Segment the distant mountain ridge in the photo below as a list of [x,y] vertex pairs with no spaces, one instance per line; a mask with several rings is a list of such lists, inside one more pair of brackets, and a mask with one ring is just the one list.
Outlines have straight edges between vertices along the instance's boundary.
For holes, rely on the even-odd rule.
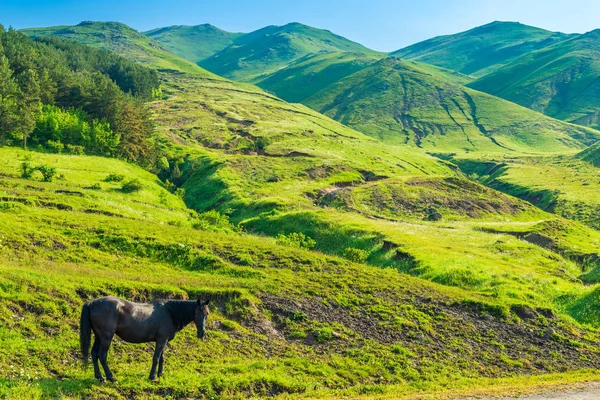
[[209,24],[203,24],[194,26],[178,25],[154,29],[149,31],[143,32],[143,34],[158,42],[166,49],[180,57],[196,63],[233,44],[236,39],[245,34],[243,33],[234,33],[225,31]]
[[510,64],[470,84],[474,88],[498,96],[559,119],[596,128],[600,128],[600,30],[595,30],[530,53],[521,57]]
[[509,63],[522,55],[554,44],[572,37],[573,35],[550,31],[513,22],[505,22],[497,21],[463,32],[455,34],[435,37],[409,46],[389,54],[402,59],[414,60],[439,66],[477,77],[482,76]]
[[319,29],[298,23],[290,23],[283,26],[269,26],[236,38],[232,45],[199,62],[200,66],[214,73],[234,80],[255,82],[274,72],[311,53],[330,52],[357,52],[369,54],[379,54],[362,45],[335,34],[327,30]]

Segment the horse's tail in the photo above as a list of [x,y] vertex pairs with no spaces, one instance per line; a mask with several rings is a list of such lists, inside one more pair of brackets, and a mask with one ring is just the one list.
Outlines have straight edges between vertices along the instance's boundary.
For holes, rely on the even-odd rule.
[[90,304],[88,301],[82,308],[80,320],[80,346],[81,354],[84,366],[87,366],[89,359],[89,354],[91,338],[91,331],[92,331],[90,315],[89,306],[90,308]]

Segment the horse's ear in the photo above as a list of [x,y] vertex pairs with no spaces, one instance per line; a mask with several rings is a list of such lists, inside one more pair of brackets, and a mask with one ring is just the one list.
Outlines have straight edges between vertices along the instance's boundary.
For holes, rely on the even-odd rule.
[[201,305],[201,301],[199,297],[197,300],[197,305]]

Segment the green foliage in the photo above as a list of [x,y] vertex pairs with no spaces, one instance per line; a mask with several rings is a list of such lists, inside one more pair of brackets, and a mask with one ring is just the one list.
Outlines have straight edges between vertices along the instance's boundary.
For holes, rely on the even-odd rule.
[[0,110],[0,141],[21,140],[24,148],[29,140],[33,140],[34,144],[46,146],[51,141],[78,146],[83,146],[88,153],[117,156],[145,165],[154,164],[151,138],[153,130],[143,101],[152,100],[153,90],[159,86],[157,73],[110,53],[54,38],[48,38],[32,40],[18,31],[1,29],[0,34],[0,75],[3,81],[0,85],[0,97],[6,98],[2,105],[5,110]]
[[35,171],[35,167],[33,167],[29,161],[26,161],[21,163],[21,177],[24,179],[31,179],[33,174]]
[[62,153],[63,150],[65,146],[64,145],[61,141],[49,140],[46,143],[46,147],[51,151],[58,154]]
[[124,180],[125,176],[121,174],[115,173],[109,173],[104,179],[105,182],[121,182]]
[[276,239],[278,244],[288,246],[299,248],[307,249],[311,249],[315,247],[316,241],[311,238],[300,232],[292,232],[287,235],[283,234],[279,234]]
[[344,248],[343,257],[353,262],[362,263],[366,261],[369,256],[369,252],[366,251],[361,249],[349,247],[345,249]]
[[133,193],[138,192],[144,189],[144,187],[142,183],[139,179],[134,179],[129,181],[128,181],[122,185],[121,190],[124,193]]
[[211,210],[201,213],[195,214],[192,220],[192,225],[194,229],[209,230],[235,231],[236,227],[229,221],[229,217],[226,215],[224,215],[215,210]]
[[85,153],[85,149],[83,146],[79,146],[75,145],[67,144],[66,147],[69,152],[70,153],[76,155],[84,155]]
[[45,182],[52,182],[56,174],[56,168],[52,166],[44,165],[41,165],[34,168],[42,174],[44,183]]

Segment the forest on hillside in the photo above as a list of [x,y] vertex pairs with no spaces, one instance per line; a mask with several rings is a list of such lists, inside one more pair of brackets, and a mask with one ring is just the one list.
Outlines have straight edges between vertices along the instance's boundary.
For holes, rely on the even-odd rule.
[[42,38],[32,39],[13,29],[6,30],[0,26],[0,144],[21,144],[24,148],[31,146],[47,151],[113,156],[144,165],[151,165],[157,157],[153,142],[153,127],[143,103],[160,95],[160,84],[157,72],[134,63],[107,51],[93,48],[56,38]]

